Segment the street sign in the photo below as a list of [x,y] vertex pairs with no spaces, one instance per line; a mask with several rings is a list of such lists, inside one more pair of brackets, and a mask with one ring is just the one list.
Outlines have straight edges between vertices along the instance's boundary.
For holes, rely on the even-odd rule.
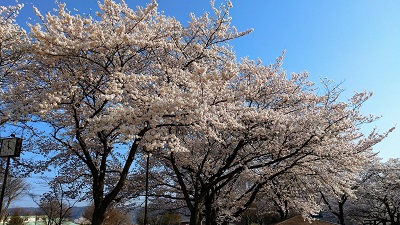
[[7,138],[3,139],[0,139],[0,157],[19,157],[20,155],[22,143],[22,139],[20,138]]

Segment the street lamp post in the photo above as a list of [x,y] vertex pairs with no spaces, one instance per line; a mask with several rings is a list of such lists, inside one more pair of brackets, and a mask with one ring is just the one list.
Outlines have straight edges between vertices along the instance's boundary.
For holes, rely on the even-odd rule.
[[149,186],[149,166],[150,152],[148,151],[146,147],[144,147],[144,151],[146,154],[146,166],[145,183],[145,203],[144,214],[144,218],[143,225],[148,225],[148,204]]
[[145,204],[144,221],[144,225],[147,225],[148,223],[148,184],[149,168],[149,154],[147,154],[146,161],[146,171],[145,190],[146,188],[145,193]]
[[17,138],[16,139],[14,135],[11,136],[13,137],[9,138],[0,139],[0,157],[8,158],[7,159],[6,166],[4,176],[1,193],[0,200],[0,215],[2,215],[2,212],[3,202],[6,186],[8,172],[10,164],[10,161],[11,157],[19,157],[20,155],[22,143],[22,139],[21,138]]
[[7,178],[9,167],[10,161],[10,157],[7,157],[7,159],[5,171],[2,187],[1,191],[0,202],[0,215],[2,215],[3,202],[5,191]]

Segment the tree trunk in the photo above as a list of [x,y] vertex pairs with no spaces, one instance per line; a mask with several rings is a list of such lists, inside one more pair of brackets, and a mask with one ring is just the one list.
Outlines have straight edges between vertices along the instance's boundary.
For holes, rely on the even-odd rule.
[[212,209],[210,199],[208,196],[205,200],[205,221],[206,225],[212,225],[212,217],[213,217],[212,213]]
[[190,225],[201,225],[201,210],[200,210],[196,207],[198,209],[193,212],[191,212],[190,221]]
[[217,214],[216,210],[218,210],[213,207],[214,197],[215,199],[215,195],[210,189],[211,194],[207,195],[204,202],[205,212],[205,219],[206,225],[217,225]]
[[339,204],[339,212],[338,216],[339,222],[340,225],[345,225],[344,206],[344,202],[338,202]]
[[105,216],[106,211],[111,202],[106,199],[103,198],[104,188],[103,182],[99,182],[101,183],[97,185],[93,185],[93,201],[94,205],[93,212],[91,220],[91,225],[100,225],[104,222]]
[[96,208],[96,206],[95,205],[94,211],[92,217],[91,225],[102,225],[104,221],[105,217],[105,213],[107,208],[106,207],[102,207]]
[[284,205],[283,207],[276,203],[278,214],[279,212],[280,217],[280,221],[283,221],[287,219],[288,217],[288,202],[286,201],[284,201]]

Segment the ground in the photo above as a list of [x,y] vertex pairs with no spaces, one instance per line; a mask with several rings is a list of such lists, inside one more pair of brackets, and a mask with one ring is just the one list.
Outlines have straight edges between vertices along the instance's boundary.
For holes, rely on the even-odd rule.
[[303,220],[305,219],[301,216],[296,216],[286,220],[278,223],[275,225],[334,225],[334,223],[332,223],[324,221],[316,220],[312,220],[311,223],[307,220]]

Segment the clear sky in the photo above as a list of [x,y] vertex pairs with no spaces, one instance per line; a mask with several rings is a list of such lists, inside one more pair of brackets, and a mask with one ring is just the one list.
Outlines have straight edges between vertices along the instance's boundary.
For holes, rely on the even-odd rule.
[[[366,114],[371,114],[383,117],[371,126],[365,127],[366,132],[374,127],[383,132],[397,125],[397,129],[386,139],[373,148],[383,160],[400,157],[400,12],[400,0],[386,0],[382,1],[374,0],[326,0],[322,1],[314,0],[232,0],[233,6],[230,14],[233,19],[231,24],[237,27],[239,31],[254,28],[251,34],[231,42],[239,58],[247,56],[252,59],[261,58],[265,64],[273,63],[284,49],[286,52],[283,67],[288,73],[306,71],[310,72],[310,79],[315,82],[325,77],[344,83],[340,86],[345,89],[344,98],[348,97],[355,92],[360,92],[365,90],[373,92],[374,96],[365,105],[362,111]],[[166,15],[175,17],[184,24],[188,21],[190,12],[200,15],[205,11],[212,12],[208,0],[159,0],[159,10],[163,10]],[[18,0],[26,5],[19,16],[20,25],[26,27],[27,18],[37,19],[32,10],[32,3],[44,14],[56,6],[51,0]],[[97,9],[97,0],[65,0],[68,9],[93,14]],[[137,4],[143,6],[150,1],[140,0],[124,0],[133,9]],[[1,0],[0,4],[6,5],[15,4],[15,0]],[[225,1],[219,0],[214,4],[218,5]]]

